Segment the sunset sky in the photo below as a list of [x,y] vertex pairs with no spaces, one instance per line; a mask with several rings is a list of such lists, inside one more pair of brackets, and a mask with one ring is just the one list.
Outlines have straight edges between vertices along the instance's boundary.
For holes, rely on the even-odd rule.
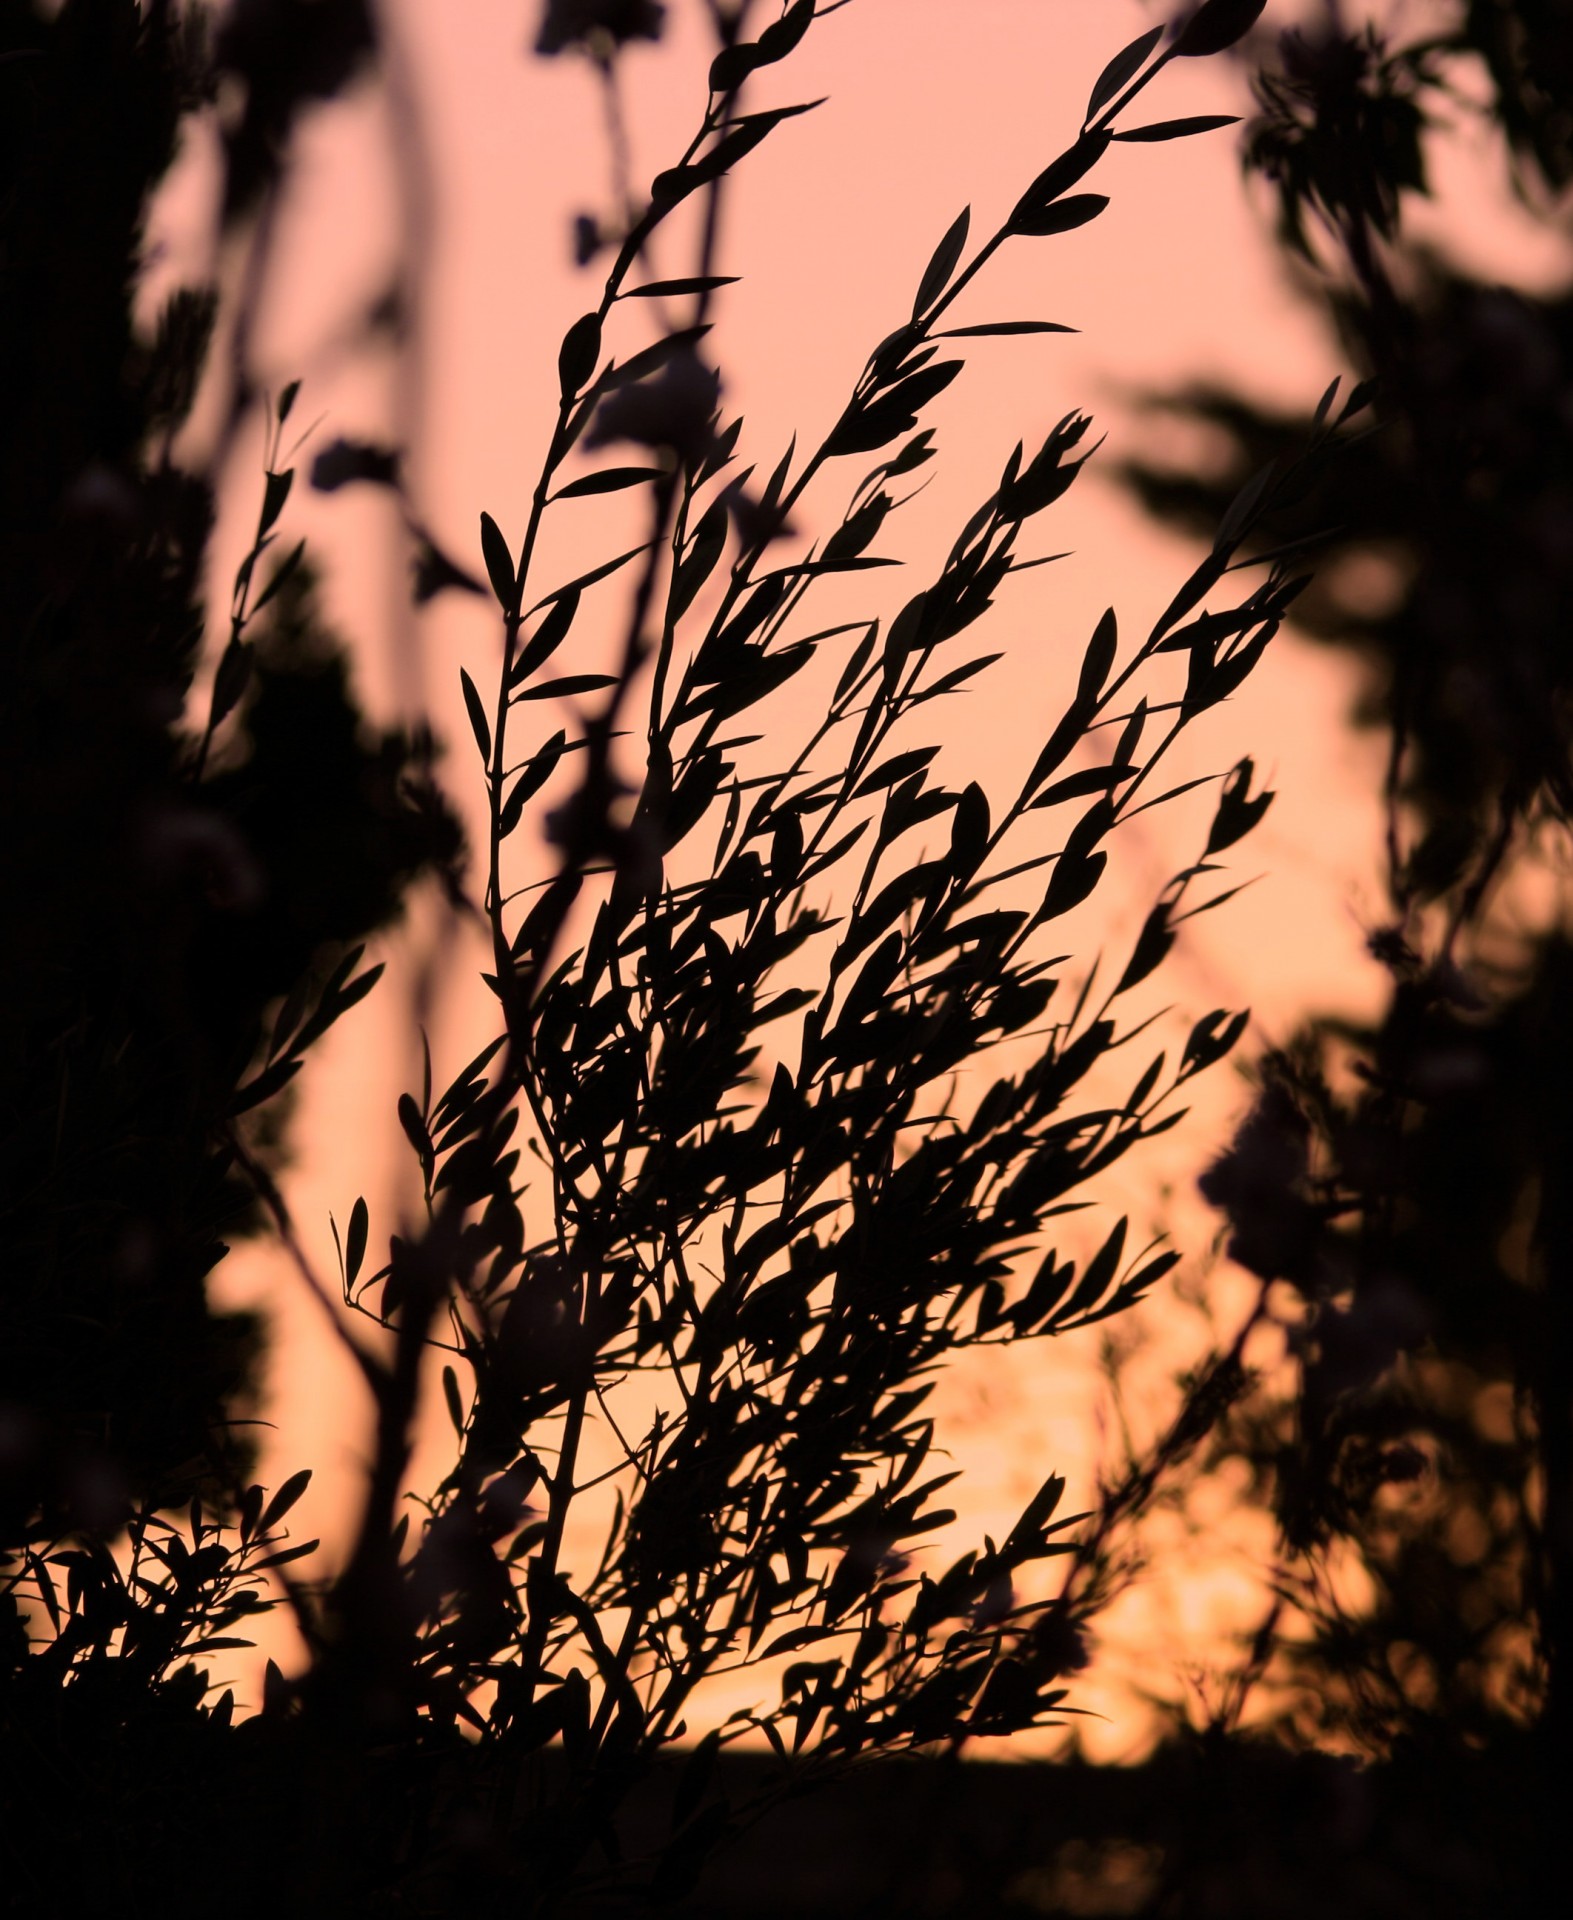
[[[600,284],[570,261],[572,218],[612,198],[601,99],[585,62],[531,57],[535,0],[385,0],[389,71],[302,125],[250,350],[259,383],[304,382],[292,424],[314,425],[299,461],[342,434],[404,445],[414,508],[453,557],[479,573],[479,512],[518,536],[555,405],[557,342]],[[906,316],[924,260],[963,204],[981,236],[1077,130],[1091,82],[1109,55],[1161,16],[1139,0],[853,0],[754,85],[749,107],[826,98],[749,157],[727,194],[720,266],[742,278],[719,297],[713,346],[728,411],[745,415],[743,454],[768,471],[794,433],[815,440],[836,415],[871,346]],[[1105,470],[1138,453],[1205,464],[1214,449],[1143,419],[1132,396],[1204,378],[1307,411],[1341,366],[1336,347],[1287,280],[1262,201],[1242,186],[1235,129],[1163,146],[1115,147],[1092,182],[1113,204],[1082,233],[1011,244],[969,294],[957,320],[1049,318],[1079,333],[970,343],[967,372],[930,411],[942,457],[885,548],[915,562],[947,546],[1020,437],[1030,443],[1075,406],[1096,414]],[[1213,1006],[1252,1006],[1249,1053],[1284,1037],[1306,1010],[1374,1011],[1384,980],[1362,955],[1363,934],[1379,915],[1379,743],[1344,726],[1358,687],[1354,668],[1288,633],[1241,695],[1207,719],[1176,778],[1252,755],[1279,797],[1263,828],[1230,855],[1231,881],[1262,876],[1243,897],[1197,923],[1152,988],[1176,1030]],[[330,1209],[341,1222],[362,1193],[384,1238],[412,1197],[393,1104],[419,1073],[412,1008],[428,1021],[439,1082],[489,1036],[493,1006],[474,978],[478,947],[425,901],[393,944],[390,976],[370,1002],[331,1034],[303,1073],[286,1194],[313,1258],[331,1273]],[[1008,656],[946,719],[946,777],[1006,781],[1040,741],[1088,633],[1111,602],[1128,634],[1145,629],[1192,563],[1186,545],[1148,525],[1097,463],[1043,525],[1044,550],[1071,550],[992,614],[988,640]],[[475,831],[483,795],[457,692],[461,664],[485,687],[495,678],[500,629],[488,602],[449,596],[426,616],[409,611],[404,540],[386,495],[358,488],[320,500],[297,485],[284,532],[310,535],[332,621],[351,645],[365,702],[384,721],[428,714],[449,748],[446,783]],[[1096,1335],[959,1370],[945,1393],[966,1537],[1001,1527],[1052,1466],[1072,1476],[1067,1509],[1086,1506],[1101,1449]],[[366,1413],[278,1254],[261,1245],[237,1249],[220,1276],[225,1299],[265,1303],[276,1321],[265,1478],[320,1463],[301,1525],[333,1539],[354,1496]],[[1171,1694],[1222,1624],[1251,1621],[1254,1595],[1221,1523],[1205,1552],[1176,1540],[1076,1697],[1108,1717],[1085,1736],[1099,1758],[1131,1755],[1151,1736],[1137,1687]],[[1194,1117],[1097,1196],[1175,1234],[1192,1286],[1208,1268],[1215,1223],[1194,1194],[1194,1176],[1247,1098],[1238,1074],[1220,1067]],[[675,158],[703,106],[706,44],[699,0],[674,0],[663,45],[630,49],[621,69],[636,183]],[[213,253],[213,127],[197,125],[153,218],[147,301],[184,280],[239,277],[239,248]],[[1473,266],[1544,279],[1553,259],[1481,184],[1497,162],[1470,134],[1439,170],[1449,198],[1432,220]],[[1145,819],[1122,847],[1126,890],[1104,932],[1127,939],[1173,866],[1189,856],[1207,800]],[[1242,76],[1228,61],[1177,62],[1144,98],[1135,120],[1249,110]],[[1143,1310],[1139,1411],[1155,1421],[1166,1381],[1205,1335],[1197,1312],[1168,1298]],[[590,500],[548,540],[538,593],[613,547],[620,517]],[[230,450],[215,578],[232,568],[257,507],[260,428]],[[364,331],[367,310],[398,285],[408,320],[402,345]],[[193,422],[185,457],[210,459],[221,394]],[[1245,1295],[1222,1267],[1207,1282],[1224,1320]],[[803,532],[844,497],[840,478],[809,499]],[[677,241],[663,239],[651,275],[686,270]],[[438,1459],[448,1428],[437,1416],[424,1459]],[[1270,0],[1269,21],[1289,21],[1304,9]]]

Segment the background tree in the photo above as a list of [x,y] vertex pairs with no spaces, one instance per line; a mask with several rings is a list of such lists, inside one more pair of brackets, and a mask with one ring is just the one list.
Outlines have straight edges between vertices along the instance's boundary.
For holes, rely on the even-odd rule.
[[[1361,722],[1388,732],[1387,843],[1391,918],[1370,939],[1393,979],[1387,1015],[1370,1031],[1319,1020],[1263,1063],[1256,1109],[1202,1188],[1230,1217],[1232,1255],[1260,1276],[1291,1329],[1293,1388],[1236,1407],[1202,1471],[1232,1452],[1250,1461],[1282,1528],[1277,1602],[1222,1710],[1230,1724],[1265,1678],[1280,1734],[1419,1762],[1466,1861],[1449,1901],[1486,1901],[1480,1877],[1562,1876],[1554,1842],[1521,1821],[1565,1767],[1573,1378],[1567,1245],[1569,981],[1565,882],[1568,817],[1568,296],[1485,285],[1407,234],[1406,210],[1429,189],[1428,143],[1449,116],[1478,117],[1499,137],[1521,205],[1560,232],[1556,195],[1569,181],[1569,21],[1565,7],[1502,3],[1395,13],[1390,34],[1321,7],[1301,30],[1250,44],[1259,114],[1248,130],[1247,165],[1274,193],[1282,245],[1354,363],[1375,380],[1377,427],[1260,538],[1305,541],[1328,561],[1295,615],[1313,636],[1356,652],[1367,672]],[[1222,434],[1231,454],[1216,488],[1136,465],[1127,476],[1156,512],[1199,527],[1243,477],[1294,448],[1303,424],[1212,388],[1161,401]],[[1376,559],[1394,582],[1387,605],[1366,598],[1351,557]],[[1531,918],[1522,884],[1530,873],[1554,878],[1556,906]],[[1350,1569],[1363,1573],[1368,1597],[1350,1599]],[[1484,1745],[1494,1758],[1484,1774],[1468,1758]]]
[[[163,1740],[198,1737],[201,1678],[181,1661],[262,1596],[235,1575],[266,1555],[253,1499],[245,1551],[213,1570],[210,1528],[236,1520],[245,1487],[259,1324],[209,1308],[205,1281],[233,1238],[257,1231],[256,1186],[235,1159],[240,1136],[259,1167],[278,1163],[284,1115],[276,1099],[309,1044],[374,984],[354,942],[392,918],[415,875],[457,860],[459,833],[429,780],[430,745],[368,730],[353,704],[344,663],[316,618],[302,555],[273,544],[292,476],[279,451],[290,396],[279,403],[255,544],[236,583],[230,638],[201,730],[184,724],[203,635],[202,578],[213,511],[208,481],[175,465],[169,448],[202,372],[216,304],[209,292],[178,294],[146,340],[130,324],[146,198],[170,162],[181,117],[210,97],[217,69],[200,14],[125,0],[72,0],[53,15],[7,0],[0,12],[0,348],[10,372],[0,473],[0,581],[5,657],[0,733],[5,779],[0,1205],[6,1255],[0,1286],[0,1714],[12,1883],[41,1892],[51,1854],[41,1835],[85,1828],[145,1863],[175,1839],[189,1803],[152,1758]],[[183,1538],[166,1516],[189,1507]]]

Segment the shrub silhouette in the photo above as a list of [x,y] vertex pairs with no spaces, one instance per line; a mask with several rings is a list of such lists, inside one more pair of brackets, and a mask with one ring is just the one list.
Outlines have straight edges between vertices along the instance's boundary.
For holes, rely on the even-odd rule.
[[[715,212],[729,172],[805,105],[742,111],[744,83],[788,60],[817,15],[798,0],[757,30],[719,6],[705,112],[686,152],[581,246],[612,256],[600,297],[561,343],[559,412],[522,531],[481,515],[481,560],[504,640],[496,685],[462,684],[489,820],[479,864],[499,1032],[473,1061],[398,1103],[426,1202],[418,1228],[390,1235],[356,1199],[338,1233],[343,1339],[377,1409],[365,1504],[342,1572],[321,1581],[283,1527],[306,1470],[268,1497],[247,1476],[220,1409],[237,1386],[201,1291],[217,1234],[269,1213],[308,1284],[327,1297],[273,1181],[278,1098],[314,1039],[373,984],[350,940],[389,919],[412,876],[435,866],[457,892],[455,830],[423,772],[429,746],[366,735],[312,617],[305,559],[270,557],[293,480],[282,449],[296,390],[273,406],[262,506],[204,728],[193,739],[176,714],[193,670],[207,494],[170,465],[166,433],[193,391],[210,312],[181,302],[149,350],[132,346],[126,310],[140,198],[167,160],[177,112],[215,72],[167,9],[75,0],[50,25],[9,7],[5,85],[23,104],[9,216],[33,242],[27,324],[68,297],[74,205],[40,156],[58,138],[86,198],[116,141],[105,98],[153,101],[137,186],[94,242],[102,392],[41,470],[24,438],[6,481],[36,516],[14,605],[39,610],[19,684],[45,676],[16,744],[30,792],[66,791],[18,884],[30,914],[15,993],[19,1191],[40,1214],[7,1306],[40,1354],[6,1389],[31,1448],[8,1487],[9,1727],[54,1767],[7,1790],[30,1829],[114,1834],[88,1871],[103,1894],[149,1885],[170,1846],[215,1872],[233,1831],[263,1832],[251,1894],[425,1912],[503,1900],[543,1913],[609,1891],[676,1897],[740,1818],[715,1785],[717,1752],[747,1734],[769,1742],[788,1792],[861,1759],[1052,1724],[1064,1713],[1106,1536],[1151,1484],[1117,1488],[1080,1541],[1052,1474],[1009,1532],[930,1575],[912,1556],[947,1514],[925,1404],[934,1371],[960,1350],[1084,1327],[1141,1299],[1177,1258],[1115,1229],[1080,1263],[1041,1246],[1087,1182],[1180,1117],[1174,1097],[1238,1040],[1243,1014],[1208,1014],[1173,1058],[1141,1057],[1119,1097],[1080,1090],[1143,1030],[1123,1001],[1159,969],[1185,919],[1220,903],[1219,860],[1267,808],[1247,759],[1225,777],[1197,857],[1166,886],[1109,985],[1058,995],[1062,922],[1096,891],[1121,822],[1171,798],[1152,778],[1182,731],[1241,685],[1305,583],[1276,558],[1240,580],[1256,525],[1324,465],[1356,404],[1323,403],[1296,462],[1249,484],[1225,510],[1210,552],[1134,645],[1109,611],[1088,640],[1065,711],[1008,793],[937,783],[931,709],[995,663],[964,645],[1091,452],[1081,413],[1016,453],[918,592],[855,621],[815,622],[818,582],[886,565],[873,549],[907,479],[935,456],[922,412],[964,369],[957,341],[1060,330],[1038,319],[948,325],[954,301],[1008,241],[1051,241],[1105,211],[1087,183],[1111,141],[1164,142],[1227,124],[1214,116],[1132,123],[1136,100],[1174,60],[1221,51],[1255,22],[1262,0],[1208,0],[1166,44],[1158,26],[1108,63],[1075,138],[981,243],[960,214],[825,436],[757,482],[705,351],[718,273]],[[267,210],[294,114],[377,54],[364,7],[299,0],[234,13],[213,58],[244,85],[227,131],[226,217]],[[83,894],[74,850],[104,845],[105,790],[59,778],[62,733],[99,780],[130,757],[171,846],[179,900],[128,908],[120,967],[97,956],[104,897]],[[89,1297],[47,1266],[69,1225],[86,1288],[112,1280],[115,1240],[161,1190],[138,1159],[151,1138],[169,1164],[150,1293],[185,1315],[178,1347],[151,1317],[38,1330],[28,1318]],[[655,1859],[622,1858],[617,1809],[722,1674],[781,1659],[776,1694],[697,1740]],[[637,493],[646,538],[543,593],[537,537],[557,502]],[[296,1681],[271,1668],[256,1716],[210,1696],[207,1660],[283,1592],[311,1655]],[[610,81],[620,44],[660,33],[660,7],[548,6],[539,51],[584,50]],[[455,1431],[452,1466],[412,1516],[405,1499],[415,1421],[434,1370]],[[125,1369],[91,1502],[44,1472],[102,1411],[98,1347]],[[313,462],[314,483],[401,486],[400,451],[336,442]],[[687,201],[702,212],[691,273],[641,282],[646,240]],[[93,558],[73,520],[87,462],[108,466],[123,506]],[[613,673],[584,672],[572,643],[620,588],[627,600]],[[790,525],[814,480],[847,479],[840,520],[805,552]],[[821,717],[786,754],[777,692],[823,673]],[[570,1520],[600,1493],[605,1546],[588,1576],[565,1559]],[[1237,1381],[1222,1372],[1167,1440],[1160,1466],[1192,1447]],[[464,569],[417,535],[417,594],[476,590]],[[66,1131],[93,1124],[74,1160],[93,1206],[49,1185]],[[1008,1043],[998,1078],[963,1105],[955,1074]],[[99,702],[105,650],[140,681]],[[588,1470],[592,1429],[616,1448],[610,1474]],[[1067,1572],[1053,1591],[1030,1570],[1059,1557]]]

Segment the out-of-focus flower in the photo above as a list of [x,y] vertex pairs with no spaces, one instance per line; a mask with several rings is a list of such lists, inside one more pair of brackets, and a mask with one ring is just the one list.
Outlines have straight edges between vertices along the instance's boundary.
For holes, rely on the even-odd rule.
[[1304,1118],[1282,1087],[1269,1084],[1240,1128],[1231,1146],[1197,1181],[1203,1197],[1227,1214],[1232,1231],[1228,1254],[1238,1263],[1263,1278],[1304,1279],[1317,1244],[1319,1215],[1305,1193],[1309,1169],[1309,1132]]
[[584,440],[587,450],[623,439],[654,448],[669,448],[685,461],[700,458],[712,441],[720,388],[719,374],[690,350],[674,355],[655,376],[613,391],[600,404]]
[[743,548],[750,549],[759,542],[767,543],[791,537],[797,531],[794,523],[782,515],[778,506],[767,508],[761,500],[744,488],[736,487],[727,494],[727,506]]
[[1312,1324],[1312,1364],[1317,1372],[1316,1388],[1324,1397],[1367,1388],[1392,1366],[1400,1352],[1414,1348],[1430,1329],[1431,1320],[1417,1291],[1396,1274],[1383,1274],[1362,1289],[1349,1306],[1341,1309],[1324,1304]]
[[267,893],[266,878],[248,846],[229,821],[210,809],[186,807],[162,809],[149,817],[144,826],[141,849],[150,874],[161,883],[193,882],[212,906],[222,912],[248,913],[257,910]]
[[587,265],[606,243],[597,220],[592,214],[582,212],[575,216],[573,224],[573,253],[575,264],[580,267]]
[[311,470],[311,484],[316,491],[333,492],[358,481],[396,488],[400,486],[400,460],[397,451],[369,443],[340,437],[335,439],[315,456]]
[[547,0],[534,51],[551,57],[577,46],[602,57],[633,39],[660,40],[666,9],[660,0]]

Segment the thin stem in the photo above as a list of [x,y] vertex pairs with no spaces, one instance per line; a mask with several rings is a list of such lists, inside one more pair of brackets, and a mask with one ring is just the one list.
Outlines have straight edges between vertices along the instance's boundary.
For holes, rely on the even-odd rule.
[[362,1379],[379,1402],[388,1383],[384,1364],[360,1344],[340,1317],[335,1296],[316,1271],[299,1240],[282,1195],[265,1166],[244,1146],[233,1127],[225,1134],[225,1145],[244,1169],[273,1220],[275,1231],[312,1298],[325,1318],[336,1341],[350,1357]]

